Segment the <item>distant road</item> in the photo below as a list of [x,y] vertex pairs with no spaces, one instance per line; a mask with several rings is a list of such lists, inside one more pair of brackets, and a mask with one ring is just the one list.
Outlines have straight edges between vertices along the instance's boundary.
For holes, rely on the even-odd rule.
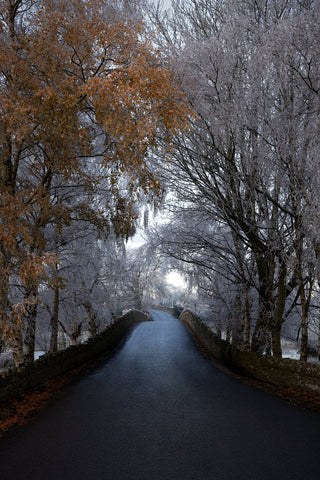
[[320,415],[298,409],[269,394],[242,383],[217,369],[201,355],[186,327],[168,313],[153,310],[153,322],[145,322],[135,327],[125,342],[105,364],[86,377],[65,389],[63,395],[27,426],[13,429],[0,439],[0,480],[221,480],[320,480]]

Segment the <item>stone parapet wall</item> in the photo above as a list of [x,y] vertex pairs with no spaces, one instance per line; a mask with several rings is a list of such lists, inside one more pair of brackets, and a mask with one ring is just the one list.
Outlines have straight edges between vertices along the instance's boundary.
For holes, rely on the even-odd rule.
[[285,387],[311,391],[320,394],[320,365],[289,359],[279,359],[269,356],[260,355],[247,351],[242,351],[234,347],[214,334],[210,328],[198,317],[189,310],[185,310],[181,313],[180,318],[190,329],[211,354],[215,358],[225,364],[238,373],[243,374],[261,381]]
[[35,362],[19,368],[15,368],[8,370],[0,375],[0,403],[23,393],[28,389],[36,387],[44,383],[53,377],[64,374],[68,371],[78,367],[82,364],[98,358],[114,349],[132,326],[135,323],[151,319],[148,315],[136,310],[131,310],[107,327],[104,331],[89,339],[84,343],[59,351],[53,354],[46,354],[42,356]]

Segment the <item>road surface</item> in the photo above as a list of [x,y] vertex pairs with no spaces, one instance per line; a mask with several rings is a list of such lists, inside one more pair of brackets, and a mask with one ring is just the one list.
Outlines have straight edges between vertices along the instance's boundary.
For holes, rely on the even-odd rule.
[[105,364],[65,389],[62,396],[26,426],[13,429],[0,439],[0,480],[7,480],[206,480],[320,480],[319,448],[320,444],[320,415],[298,409],[269,394],[244,384],[222,372],[202,356],[186,327],[168,313],[153,311],[153,321],[137,325],[131,332],[126,341]]

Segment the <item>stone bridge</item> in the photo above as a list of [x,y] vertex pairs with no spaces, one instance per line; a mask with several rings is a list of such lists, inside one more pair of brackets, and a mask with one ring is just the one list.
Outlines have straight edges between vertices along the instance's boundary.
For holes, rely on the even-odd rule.
[[202,355],[193,337],[185,324],[165,311],[153,310],[151,322],[134,323],[124,342],[99,366],[65,388],[61,396],[36,418],[26,425],[7,432],[0,440],[0,464],[1,480],[85,480],[92,478],[99,480],[317,480],[320,476],[320,464],[316,453],[319,449],[320,416],[294,407],[264,391],[243,383],[238,378],[224,371],[217,363]]

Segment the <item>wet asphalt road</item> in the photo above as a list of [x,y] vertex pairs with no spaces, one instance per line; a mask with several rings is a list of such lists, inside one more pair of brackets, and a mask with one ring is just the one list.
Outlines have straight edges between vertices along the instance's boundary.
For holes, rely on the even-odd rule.
[[300,410],[269,394],[244,384],[218,370],[202,356],[184,325],[167,313],[153,311],[154,321],[137,325],[119,350],[102,366],[86,377],[65,389],[63,395],[28,425],[13,429],[0,439],[0,480],[89,480],[245,480],[320,480],[320,415]]

